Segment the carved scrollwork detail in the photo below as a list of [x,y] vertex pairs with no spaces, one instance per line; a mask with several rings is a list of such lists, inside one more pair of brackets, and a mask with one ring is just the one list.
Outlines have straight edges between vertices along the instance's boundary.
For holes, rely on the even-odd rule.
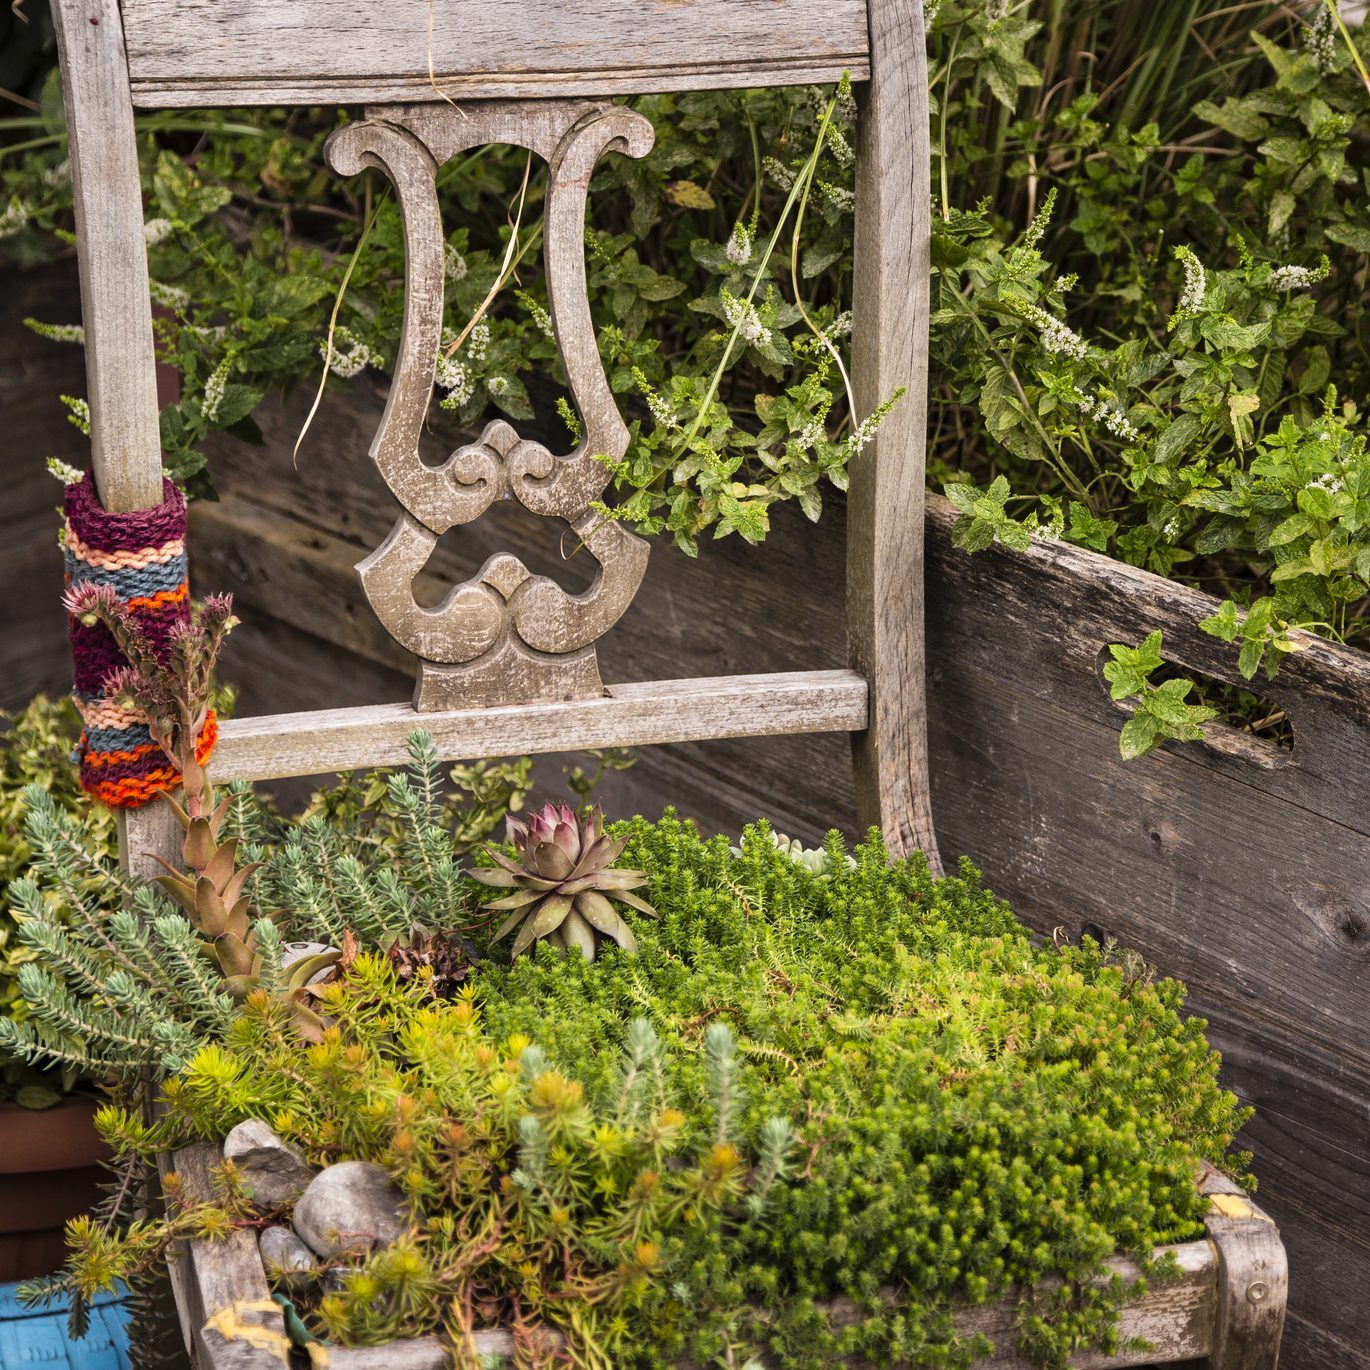
[[[625,454],[629,438],[599,357],[587,295],[583,235],[588,187],[598,160],[610,150],[641,158],[653,145],[651,123],[623,106],[552,100],[483,102],[461,108],[431,105],[384,107],[333,134],[326,152],[331,165],[345,175],[375,166],[393,181],[402,211],[407,252],[403,330],[389,397],[370,455],[404,509],[386,541],[357,567],[367,599],[392,636],[421,659],[415,705],[421,709],[580,696],[602,692],[593,644],[625,612],[645,572],[647,543],[591,509],[610,481],[603,457],[615,462]],[[543,230],[552,328],[582,426],[582,439],[570,453],[557,454],[502,421],[490,423],[477,441],[457,448],[441,466],[428,466],[420,456],[420,440],[432,392],[443,328],[444,238],[435,182],[436,171],[448,158],[491,141],[523,146],[549,163]],[[600,568],[590,588],[571,595],[551,579],[533,574],[513,554],[499,554],[432,609],[415,603],[412,586],[444,531],[482,516],[496,501],[513,497],[535,514],[563,519]]]

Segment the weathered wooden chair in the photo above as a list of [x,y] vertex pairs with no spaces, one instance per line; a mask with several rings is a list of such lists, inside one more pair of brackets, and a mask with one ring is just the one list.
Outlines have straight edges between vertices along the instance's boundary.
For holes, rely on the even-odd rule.
[[[333,136],[329,159],[342,175],[377,166],[393,181],[404,214],[407,249],[405,327],[391,393],[371,454],[401,506],[391,537],[358,567],[365,592],[387,629],[420,660],[415,702],[235,720],[222,726],[215,778],[261,780],[403,762],[406,737],[421,724],[446,758],[839,730],[852,734],[860,821],[878,825],[896,856],[920,848],[936,868],[925,742],[922,548],[929,263],[928,112],[921,9],[916,0],[688,0],[647,7],[596,0],[526,0],[502,7],[479,0],[233,0],[56,0],[79,238],[95,482],[106,510],[129,512],[161,503],[162,479],[142,207],[133,122],[134,108],[341,103],[366,106],[366,116]],[[592,453],[622,454],[628,437],[599,362],[586,294],[582,237],[589,177],[605,151],[641,157],[652,145],[651,125],[607,97],[645,91],[835,82],[848,71],[860,90],[853,368],[857,402],[867,412],[900,384],[909,390],[851,472],[847,593],[850,669],[601,685],[593,644],[627,608],[644,570],[647,544],[588,510],[608,480]],[[574,452],[557,456],[498,422],[435,469],[417,455],[442,333],[443,228],[434,183],[435,168],[462,150],[489,142],[519,144],[549,163],[545,245],[554,329],[586,434]],[[1129,1309],[1124,1330],[1152,1340],[1155,1351],[1087,1365],[1204,1357],[1221,1370],[1275,1366],[1285,1303],[1284,1254],[1272,1224],[1217,1175],[1204,1183],[1215,1196],[1208,1240],[1177,1249],[1185,1277]],[[415,605],[410,587],[441,533],[511,495],[535,514],[565,520],[601,565],[594,585],[577,597],[501,554],[433,610]],[[244,1235],[217,1246],[196,1244],[174,1273],[187,1337],[205,1366],[284,1364],[285,1344],[252,1239]],[[156,851],[172,859],[178,846],[160,805],[125,812],[124,859],[141,872]],[[329,1356],[333,1367],[445,1364],[435,1342]],[[968,1312],[969,1323],[1003,1338],[997,1366],[1015,1365],[1007,1304]],[[177,1161],[190,1180],[204,1179],[205,1155],[194,1147]]]

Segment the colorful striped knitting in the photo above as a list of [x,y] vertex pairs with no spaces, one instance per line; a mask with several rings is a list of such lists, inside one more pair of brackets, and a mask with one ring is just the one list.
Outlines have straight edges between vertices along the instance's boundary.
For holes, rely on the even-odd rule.
[[[185,547],[186,513],[184,497],[170,480],[165,480],[163,504],[155,508],[127,513],[109,513],[100,506],[90,472],[67,488],[64,502],[66,586],[92,582],[110,585],[133,612],[160,657],[165,660],[175,628],[189,622],[188,564]],[[69,633],[73,656],[74,697],[85,726],[75,754],[84,788],[111,807],[137,807],[179,783],[179,773],[151,735],[146,715],[124,706],[106,692],[106,681],[126,663],[110,631],[101,623],[89,627],[69,616]],[[200,763],[206,762],[217,737],[217,720],[211,710],[196,746]]]

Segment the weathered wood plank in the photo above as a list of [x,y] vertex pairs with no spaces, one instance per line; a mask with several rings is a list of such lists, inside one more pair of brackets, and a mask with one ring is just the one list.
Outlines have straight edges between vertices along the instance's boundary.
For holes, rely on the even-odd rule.
[[162,474],[150,302],[141,189],[120,10],[116,0],[57,0],[52,7],[64,76],[63,89],[69,142],[84,321],[92,457],[97,488],[105,508],[120,512],[156,506],[162,500]]
[[213,765],[215,778],[261,780],[367,767],[405,764],[407,739],[420,726],[430,733],[443,759],[491,757],[572,749],[639,746],[703,738],[851,731],[866,725],[866,682],[850,670],[685,679],[613,686],[598,698],[419,713],[405,703],[231,720],[222,725]]
[[625,94],[646,91],[832,82],[845,71],[862,80],[868,73],[865,0],[652,0],[648,6],[625,6],[621,0],[441,0],[392,0],[381,6],[362,0],[238,0],[230,6],[210,0],[123,0],[134,99],[143,106],[347,103],[376,103],[471,98]]
[[923,507],[930,260],[928,106],[922,10],[919,0],[871,0],[872,79],[864,92],[856,177],[852,371],[858,417],[866,417],[902,387],[907,392],[885,419],[878,436],[852,464],[847,540],[847,633],[851,666],[871,682],[871,727],[853,741],[859,822],[880,826],[893,853],[923,849],[934,869],[939,869],[927,764],[923,582]]
[[[172,1264],[180,1309],[188,1310],[196,1363],[204,1370],[262,1370],[290,1367],[290,1346],[280,1308],[273,1302],[258,1251],[256,1231],[240,1227],[221,1240],[196,1240],[185,1242]],[[171,1160],[189,1198],[204,1200],[212,1198],[211,1169],[223,1160],[217,1146],[200,1141],[178,1151]]]
[[1288,1292],[1288,1263],[1274,1223],[1230,1179],[1210,1169],[1201,1182],[1200,1191],[1211,1196],[1212,1210],[1205,1222],[1209,1241],[1217,1256],[1217,1307],[1209,1370],[1277,1370]]

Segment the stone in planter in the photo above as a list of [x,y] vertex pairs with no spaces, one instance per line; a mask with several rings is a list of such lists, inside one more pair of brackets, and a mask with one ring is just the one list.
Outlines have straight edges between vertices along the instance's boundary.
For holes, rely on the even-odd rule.
[[402,1198],[383,1167],[371,1163],[350,1161],[330,1166],[317,1175],[297,1201],[294,1210],[294,1230],[319,1257],[331,1258],[345,1251],[367,1250],[394,1242],[408,1227]]
[[317,1260],[314,1254],[290,1228],[282,1226],[270,1226],[261,1231],[258,1241],[260,1257],[269,1276],[277,1278],[292,1290],[308,1287],[317,1280],[319,1273]]
[[273,1209],[297,1200],[316,1174],[298,1150],[278,1137],[266,1123],[256,1119],[248,1119],[234,1127],[226,1137],[223,1148],[224,1159],[234,1162],[251,1194],[254,1204],[262,1209]]

